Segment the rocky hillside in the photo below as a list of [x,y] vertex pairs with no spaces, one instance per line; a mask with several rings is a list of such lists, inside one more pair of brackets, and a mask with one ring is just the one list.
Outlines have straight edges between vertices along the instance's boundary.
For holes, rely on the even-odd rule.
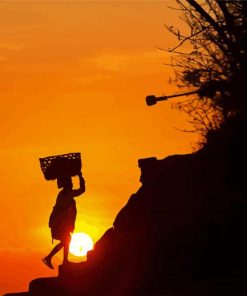
[[60,266],[58,278],[45,278],[33,280],[30,284],[29,295],[107,295],[111,296],[132,295],[247,295],[247,286],[246,281],[247,271],[247,244],[245,238],[247,223],[246,215],[247,211],[246,188],[246,146],[243,136],[242,131],[234,132],[228,130],[226,135],[224,131],[216,136],[216,143],[213,135],[207,147],[193,154],[170,156],[162,160],[152,158],[139,160],[139,166],[141,170],[140,180],[142,185],[138,191],[131,196],[127,204],[118,214],[111,229],[109,229],[97,243],[94,250],[90,252],[86,263],[72,264],[64,268]]

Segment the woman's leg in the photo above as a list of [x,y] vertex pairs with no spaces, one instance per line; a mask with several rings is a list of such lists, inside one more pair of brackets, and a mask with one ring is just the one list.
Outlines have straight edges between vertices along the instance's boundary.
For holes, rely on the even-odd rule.
[[60,251],[63,246],[62,242],[61,242],[57,244],[52,250],[46,258],[49,258],[51,261],[51,259],[56,253]]
[[64,264],[68,263],[68,259],[69,247],[71,239],[71,235],[70,234],[64,239],[63,243],[64,251],[64,255],[63,264]]
[[53,266],[51,262],[52,257],[59,251],[60,251],[63,246],[62,242],[61,242],[55,246],[49,254],[49,255],[42,259],[45,264],[52,269],[53,269]]

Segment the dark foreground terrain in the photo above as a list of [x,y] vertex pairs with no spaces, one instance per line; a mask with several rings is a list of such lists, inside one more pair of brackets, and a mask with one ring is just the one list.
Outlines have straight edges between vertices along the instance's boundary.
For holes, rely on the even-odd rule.
[[31,281],[28,294],[11,294],[15,295],[80,295],[84,296],[95,295],[119,296],[124,295],[211,295],[247,295],[247,243],[245,238],[247,226],[246,173],[246,155],[247,147],[244,139],[247,129],[242,125],[224,129],[210,139],[204,148],[193,154],[170,156],[162,160],[151,158],[139,161],[142,185],[138,191],[131,196],[127,204],[118,214],[112,226],[95,245],[95,249],[88,254],[88,261],[84,263],[71,264],[64,268],[60,265],[58,278],[41,278]]

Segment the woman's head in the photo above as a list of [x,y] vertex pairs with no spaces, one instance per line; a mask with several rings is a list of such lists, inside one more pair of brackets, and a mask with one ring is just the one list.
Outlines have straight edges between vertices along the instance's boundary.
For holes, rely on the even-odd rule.
[[67,177],[68,176],[64,177],[61,177],[57,179],[57,182],[58,188],[63,188],[65,190],[72,190],[73,186],[72,180],[71,177]]

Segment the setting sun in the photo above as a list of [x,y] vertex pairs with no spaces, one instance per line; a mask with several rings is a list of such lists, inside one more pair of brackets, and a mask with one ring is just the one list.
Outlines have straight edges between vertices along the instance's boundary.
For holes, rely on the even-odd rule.
[[70,244],[69,251],[72,255],[80,257],[84,256],[88,253],[87,252],[93,249],[93,242],[91,238],[87,234],[80,232],[81,233],[76,233],[72,234],[72,236]]

